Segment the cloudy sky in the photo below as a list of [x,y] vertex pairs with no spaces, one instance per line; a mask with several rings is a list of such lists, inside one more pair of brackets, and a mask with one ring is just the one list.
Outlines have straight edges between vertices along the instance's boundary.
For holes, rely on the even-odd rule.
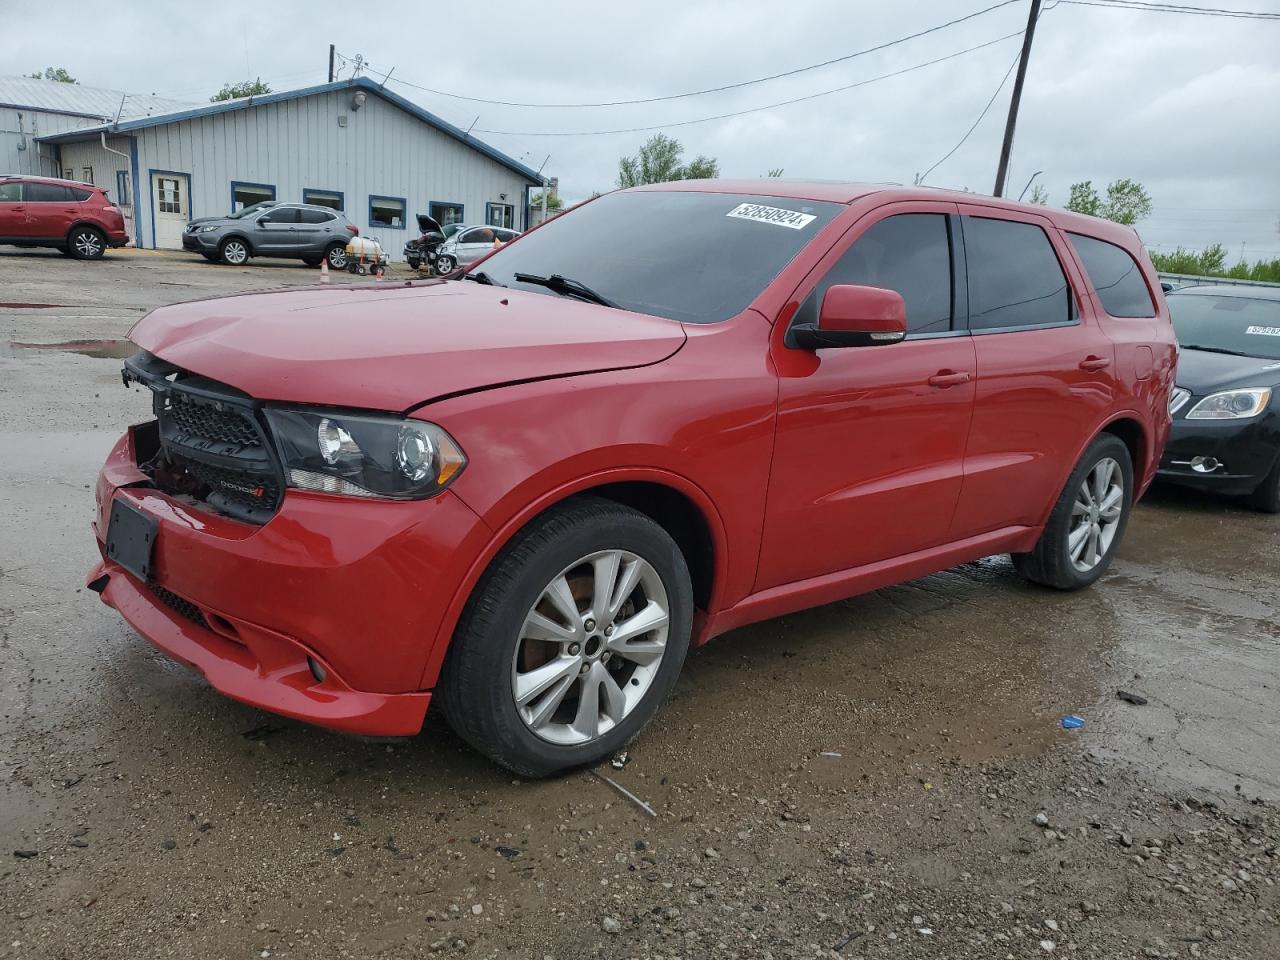
[[[225,0],[215,5],[117,1],[93,16],[84,30],[65,30],[66,10],[56,5],[0,0],[0,12],[19,12],[0,34],[0,71],[9,73],[63,65],[84,84],[202,101],[226,82],[260,76],[278,90],[325,81],[329,42],[349,59],[362,54],[376,78],[394,69],[388,86],[523,161],[560,178],[562,194],[573,199],[614,186],[618,160],[660,129],[681,141],[688,155],[713,155],[727,176],[758,176],[780,166],[788,177],[910,182],[954,148],[988,103],[1018,54],[1016,37],[887,79],[874,80],[1022,30],[1030,0],[1020,0],[886,49],[780,79],[710,94],[611,107],[544,108],[477,103],[462,97],[539,104],[651,99],[749,81],[875,47],[993,6],[999,0],[826,0],[616,3],[574,0],[535,5],[507,1],[334,4]],[[1014,196],[1037,170],[1054,203],[1064,203],[1073,180],[1139,179],[1153,196],[1155,211],[1139,230],[1156,250],[1221,242],[1234,258],[1280,257],[1280,23],[1108,8],[1047,0],[1036,34],[1009,178]],[[930,184],[991,192],[1012,77],[967,140],[927,177]],[[1280,13],[1280,0],[1184,0],[1201,5]],[[852,88],[769,109],[755,109],[853,84]]]

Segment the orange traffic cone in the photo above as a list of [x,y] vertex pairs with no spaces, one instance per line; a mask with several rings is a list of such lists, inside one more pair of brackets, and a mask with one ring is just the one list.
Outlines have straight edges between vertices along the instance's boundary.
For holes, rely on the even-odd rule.
[[330,283],[328,260],[326,256],[321,262],[319,283],[326,284]]

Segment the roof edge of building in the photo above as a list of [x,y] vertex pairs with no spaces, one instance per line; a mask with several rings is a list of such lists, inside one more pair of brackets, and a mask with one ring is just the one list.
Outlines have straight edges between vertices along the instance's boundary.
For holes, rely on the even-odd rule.
[[485,155],[525,178],[530,185],[544,186],[547,181],[540,174],[511,157],[367,77],[359,77],[290,90],[213,103],[208,105],[54,134],[35,138],[38,142],[65,143],[96,139],[101,133],[120,135],[143,129],[326,93],[352,89],[363,90],[378,96],[447,135]]

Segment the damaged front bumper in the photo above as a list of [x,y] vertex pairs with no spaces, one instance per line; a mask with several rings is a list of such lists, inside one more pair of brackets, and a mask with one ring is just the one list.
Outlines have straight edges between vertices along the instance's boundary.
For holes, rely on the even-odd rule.
[[[412,735],[420,730],[432,694],[417,688],[464,565],[455,561],[487,541],[487,529],[468,507],[447,491],[428,501],[368,501],[290,490],[276,514],[263,526],[236,520],[157,489],[139,466],[138,443],[145,445],[153,423],[131,428],[111,452],[98,478],[94,527],[102,560],[88,575],[89,586],[155,646],[204,675],[215,689],[239,701],[311,723],[365,735]],[[149,572],[144,580],[106,556],[111,504],[119,497],[158,523]]]

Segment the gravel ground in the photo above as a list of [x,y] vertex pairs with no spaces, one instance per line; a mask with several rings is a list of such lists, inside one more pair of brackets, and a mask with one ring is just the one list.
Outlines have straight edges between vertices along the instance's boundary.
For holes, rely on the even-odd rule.
[[[139,638],[82,586],[96,551],[88,528],[93,474],[120,430],[147,415],[147,397],[119,386],[119,340],[142,312],[157,304],[249,288],[316,283],[316,272],[279,262],[232,270],[173,255],[121,252],[98,264],[0,250],[0,726],[0,958],[196,957],[795,958],[1280,957],[1280,737],[1279,520],[1215,499],[1157,489],[1138,507],[1113,570],[1089,592],[1064,596],[1023,585],[1002,557],[735,632],[691,654],[675,696],[620,766],[544,782],[518,782],[474,755],[435,720],[414,740],[374,742],[318,731],[223,699]],[[1084,729],[1062,730],[1063,714],[1083,716]],[[1117,699],[1118,689],[1140,693],[1145,706]],[[607,780],[651,806],[652,817]]]

